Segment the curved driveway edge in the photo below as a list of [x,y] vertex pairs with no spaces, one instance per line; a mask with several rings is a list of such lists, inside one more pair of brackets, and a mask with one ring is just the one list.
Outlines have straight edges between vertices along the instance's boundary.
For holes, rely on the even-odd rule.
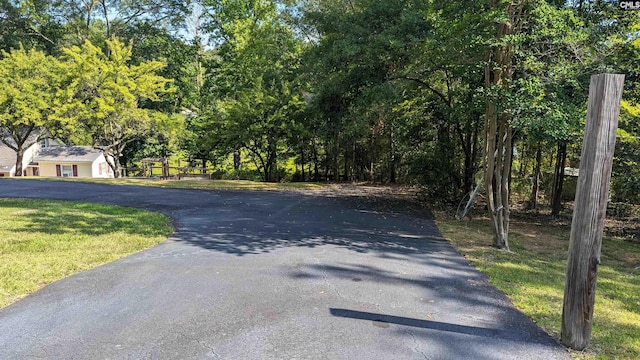
[[368,359],[569,359],[567,351],[510,304],[507,298],[493,286],[442,238],[432,219],[378,208],[360,198],[329,197],[295,192],[207,191],[5,179],[0,180],[0,197],[22,197],[84,201],[135,207],[163,212],[173,219],[176,231],[169,240],[153,248],[57,282],[0,311],[0,359]]

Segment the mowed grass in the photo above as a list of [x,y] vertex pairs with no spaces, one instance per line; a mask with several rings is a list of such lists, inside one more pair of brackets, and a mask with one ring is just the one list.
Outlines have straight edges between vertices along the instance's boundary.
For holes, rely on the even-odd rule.
[[[513,221],[510,236],[511,253],[492,248],[492,230],[488,220],[474,220],[461,222],[440,217],[437,224],[443,235],[481,271],[488,275],[491,282],[510,297],[513,304],[554,337],[559,338],[561,323],[567,254],[570,230],[568,226]],[[621,238],[604,237],[598,277],[591,347],[583,352],[571,352],[574,357],[588,359],[640,359],[640,245]]]
[[82,203],[58,201],[11,199],[0,199],[0,271],[0,308],[12,303],[50,283],[81,271],[90,269],[152,246],[166,239],[172,231],[169,219],[161,214],[121,207]]
[[326,184],[302,182],[274,183],[260,182],[244,180],[169,180],[151,179],[129,178],[107,179],[79,178],[39,177],[31,177],[28,179],[34,179],[64,181],[71,181],[108,184],[120,185],[151,186],[167,188],[192,189],[231,190],[265,190],[269,191],[282,190],[313,190],[325,188]]

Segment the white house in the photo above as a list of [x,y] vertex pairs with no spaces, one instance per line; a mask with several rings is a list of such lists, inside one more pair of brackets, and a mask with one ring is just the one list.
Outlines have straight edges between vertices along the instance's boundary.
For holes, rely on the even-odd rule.
[[[23,176],[39,176],[39,170],[37,164],[32,163],[34,158],[43,148],[54,145],[60,145],[61,143],[52,139],[43,139],[39,142],[35,143],[24,151],[22,164]],[[17,157],[15,151],[0,141],[0,177],[11,177],[15,176]]]
[[[114,178],[112,169],[108,165],[106,159],[101,151],[88,146],[67,146],[58,141],[51,139],[43,139],[26,149],[23,158],[23,176],[77,177]],[[15,176],[17,156],[14,150],[0,142],[0,177],[11,177]]]
[[105,157],[102,151],[93,148],[89,146],[53,146],[42,149],[40,152],[33,160],[39,168],[39,175],[51,177],[73,177],[96,178],[113,178],[114,174]]

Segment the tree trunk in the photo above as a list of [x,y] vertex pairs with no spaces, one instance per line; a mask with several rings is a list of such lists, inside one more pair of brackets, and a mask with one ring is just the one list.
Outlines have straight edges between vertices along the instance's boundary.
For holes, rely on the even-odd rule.
[[[509,180],[511,172],[512,148],[512,141],[513,137],[509,114],[499,112],[496,105],[498,101],[488,98],[485,113],[485,186],[489,213],[494,229],[494,246],[503,249],[509,250],[508,237],[510,215],[509,204]],[[514,47],[508,43],[490,51],[485,69],[485,88],[501,87],[507,91],[513,74],[512,55]],[[490,7],[495,10],[498,6],[504,6],[509,19],[497,24],[497,39],[501,40],[516,33],[516,29],[523,17],[524,3],[515,4],[491,1]]]
[[565,167],[567,152],[567,146],[566,142],[560,141],[557,145],[557,150],[556,163],[554,177],[553,197],[552,204],[552,215],[559,215],[561,210],[562,200],[563,185],[564,181]]
[[474,177],[479,165],[477,164],[479,148],[478,143],[479,136],[480,130],[480,126],[479,121],[474,121],[473,132],[472,139],[470,144],[471,148],[471,164],[465,164],[465,171],[469,172],[470,179],[469,180],[472,185],[468,189],[467,193],[470,193],[475,185],[475,179]]
[[339,180],[344,181],[346,182],[349,178],[349,165],[348,161],[349,157],[349,148],[345,143],[344,152],[344,178],[343,178]]
[[[493,158],[494,164],[491,178],[492,204],[490,208],[491,215],[493,219],[495,233],[494,240],[494,246],[501,249],[509,250],[508,240],[509,220],[510,215],[509,204],[509,188],[508,181],[511,170],[511,157],[512,133],[505,114],[497,115],[497,132],[498,136],[495,154]],[[496,187],[492,187],[494,182]]]
[[114,173],[114,177],[116,178],[120,178],[121,176],[121,166],[118,160],[115,160],[114,163],[114,169],[113,167]]
[[528,158],[526,155],[527,150],[527,145],[525,141],[523,141],[522,148],[520,155],[520,159],[521,159],[518,173],[520,177],[524,177],[525,169],[527,168],[526,159]]
[[[357,147],[356,140],[353,141],[352,159],[351,163],[352,163],[351,179],[350,179],[352,182],[356,180],[356,173],[357,169],[356,160],[356,149]],[[357,177],[360,178],[360,176],[358,173]]]
[[112,168],[115,178],[120,178],[122,175],[122,167],[120,161],[120,154],[124,153],[124,149],[126,146],[127,142],[122,142],[114,147],[103,151],[105,158],[111,157],[113,163],[107,160],[108,165]]
[[317,147],[315,137],[312,142],[313,157],[314,173],[314,181],[317,182],[320,180],[319,167],[319,161]]
[[18,146],[16,152],[16,167],[15,174],[13,174],[17,177],[22,177],[23,175],[23,166],[24,150],[22,146]]
[[239,173],[241,169],[241,153],[239,149],[236,149],[233,154],[233,159],[235,175],[236,180],[240,180],[240,175]]
[[332,169],[334,180],[334,181],[338,181],[339,179],[339,132],[336,132],[334,140],[332,163]]
[[268,181],[280,181],[278,171],[277,154],[275,154],[270,158],[269,168],[270,180]]
[[301,179],[303,182],[306,181],[305,166],[305,153],[304,149],[305,143],[304,139],[302,139],[300,147],[301,163]]
[[508,235],[510,223],[510,186],[513,158],[513,132],[509,122],[510,118],[504,113],[502,122],[503,129],[502,133],[505,139],[504,144],[504,164],[502,165],[501,188],[502,195],[500,201],[498,210],[499,212],[501,223],[502,236],[504,240],[497,243],[496,246],[509,250],[508,239]]
[[542,147],[539,143],[536,150],[535,167],[534,165],[533,182],[532,189],[530,199],[530,206],[532,209],[536,209],[538,204],[539,188],[539,184],[541,168],[542,154]]
[[370,152],[370,170],[369,168],[370,176],[370,181],[373,182],[374,180],[374,168],[375,164],[374,155],[375,146],[374,148],[375,142],[375,125],[372,130],[370,145],[369,154]]
[[396,183],[396,170],[395,161],[396,163],[395,150],[393,144],[393,136],[391,127],[390,125],[388,130],[389,136],[389,157],[390,155],[389,162],[389,167],[390,165],[389,174],[389,179],[390,183]]
[[473,168],[472,161],[471,157],[465,154],[464,165],[463,189],[464,194],[469,194],[472,190],[474,173],[475,169]]

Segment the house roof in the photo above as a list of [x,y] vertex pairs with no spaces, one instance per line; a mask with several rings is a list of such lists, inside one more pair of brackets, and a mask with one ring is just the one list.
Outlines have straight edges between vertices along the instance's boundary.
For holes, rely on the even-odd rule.
[[102,152],[89,146],[53,146],[42,149],[41,152],[34,159],[35,162],[92,162],[99,158]]
[[7,171],[13,168],[16,164],[17,159],[16,152],[12,149],[5,145],[4,143],[0,142],[0,171]]

